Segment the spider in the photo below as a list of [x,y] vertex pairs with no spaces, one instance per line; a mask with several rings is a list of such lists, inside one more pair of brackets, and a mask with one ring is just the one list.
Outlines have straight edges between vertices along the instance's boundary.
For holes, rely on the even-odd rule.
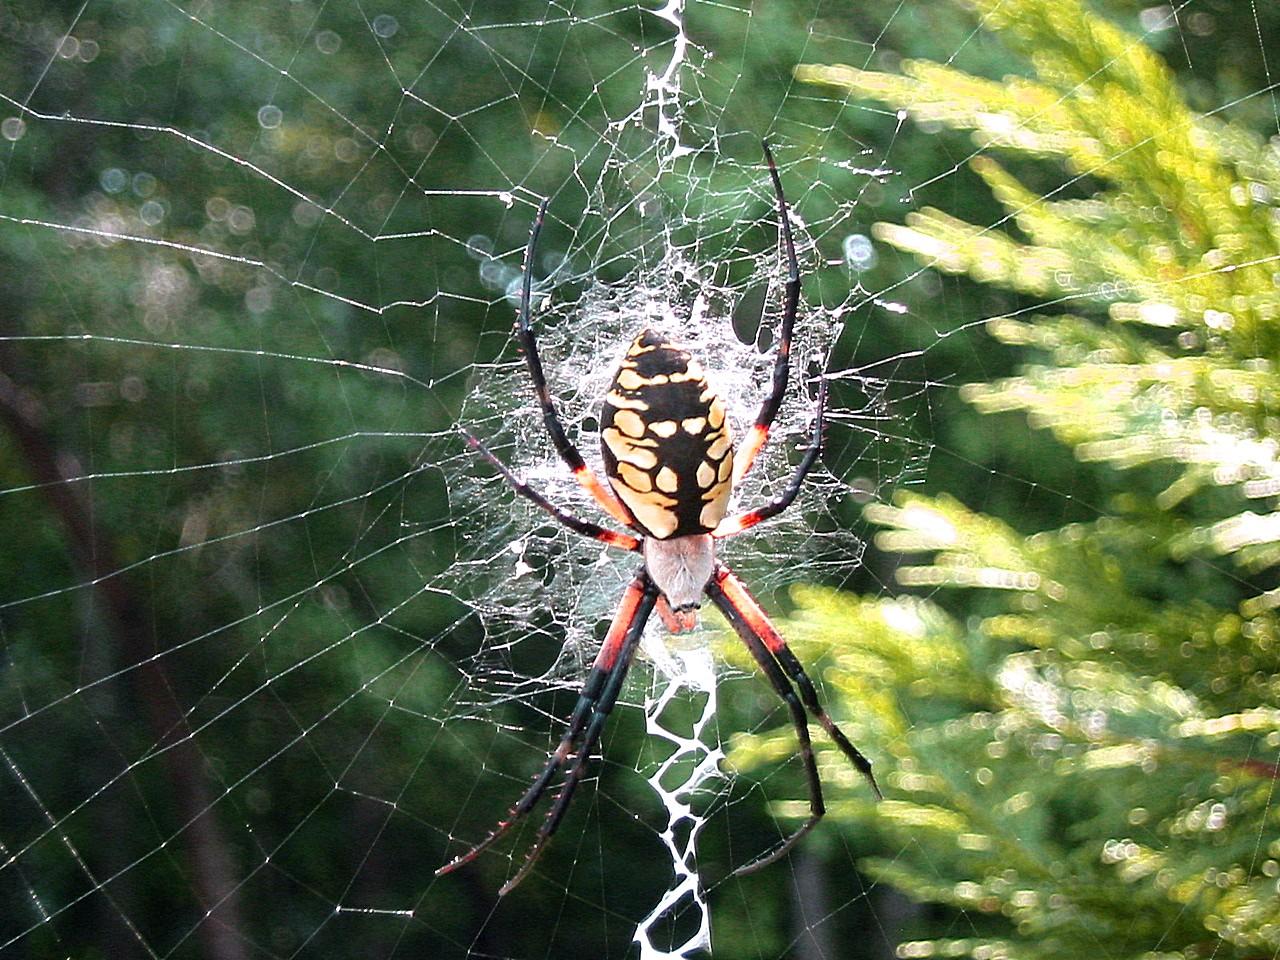
[[553,503],[515,475],[475,437],[464,431],[467,442],[520,494],[576,532],[614,547],[640,553],[644,561],[626,590],[559,743],[539,775],[487,837],[437,870],[437,877],[469,863],[531,812],[563,768],[561,788],[516,874],[498,892],[504,896],[527,876],[564,816],[617,699],[647,621],[655,609],[671,632],[693,629],[703,595],[723,613],[791,713],[807,778],[810,815],[803,825],[774,848],[734,871],[738,875],[752,873],[782,858],[824,816],[825,807],[805,713],[806,707],[881,798],[870,763],[827,715],[804,668],[746,587],[715,555],[716,540],[742,533],[788,508],[820,453],[827,391],[825,380],[819,384],[815,420],[809,445],[780,496],[756,509],[726,517],[731,492],[747,473],[766,442],[785,393],[801,280],[781,179],[767,142],[762,144],[777,201],[779,228],[788,267],[784,308],[771,388],[741,449],[735,455],[723,400],[707,383],[697,359],[650,328],[640,332],[624,356],[603,403],[600,427],[607,488],[585,462],[559,421],[544,374],[530,320],[531,263],[549,201],[542,201],[530,230],[516,330],[550,437],[560,457],[603,510],[634,533],[620,533],[582,518]]

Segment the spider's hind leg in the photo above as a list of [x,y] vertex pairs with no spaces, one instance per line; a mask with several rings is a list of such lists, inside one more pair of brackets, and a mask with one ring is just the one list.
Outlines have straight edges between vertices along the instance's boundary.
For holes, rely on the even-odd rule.
[[737,869],[734,874],[750,874],[784,857],[800,839],[815,826],[825,813],[825,805],[805,713],[806,706],[850,761],[867,779],[878,800],[883,797],[873,775],[871,763],[829,717],[817,696],[816,690],[799,661],[742,583],[727,567],[720,565],[706,588],[707,595],[722,613],[743,641],[761,669],[791,713],[805,769],[810,798],[810,816],[802,826],[771,851]]
[[874,776],[871,761],[854,745],[829,716],[818,697],[815,687],[798,659],[741,581],[726,567],[721,564],[708,590],[709,595],[713,584],[718,587],[727,604],[734,609],[798,688],[801,700],[830,736],[845,756],[864,777],[872,789],[877,800],[883,800],[883,795]]
[[604,725],[616,702],[657,595],[657,589],[643,570],[628,587],[606,638],[587,678],[564,735],[544,768],[502,821],[481,841],[437,870],[436,876],[448,873],[470,862],[500,838],[534,808],[561,769],[566,768],[565,778],[559,793],[518,871],[499,891],[499,896],[508,893],[529,873],[566,812],[575,790],[585,773],[587,763],[600,738]]

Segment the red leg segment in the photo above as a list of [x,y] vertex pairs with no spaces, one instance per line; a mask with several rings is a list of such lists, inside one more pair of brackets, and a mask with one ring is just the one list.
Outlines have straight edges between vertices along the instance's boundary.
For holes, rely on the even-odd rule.
[[821,724],[844,754],[868,780],[879,800],[882,796],[873,776],[870,762],[848,739],[826,713],[807,674],[784,640],[742,583],[728,568],[720,565],[707,586],[706,593],[741,638],[766,676],[791,713],[807,778],[810,797],[810,816],[802,826],[774,849],[735,871],[738,875],[752,873],[782,858],[825,814],[825,806],[805,716],[805,706]]
[[498,892],[504,896],[527,875],[558,826],[587,767],[587,760],[599,741],[605,723],[615,704],[659,591],[643,569],[627,590],[585,683],[564,735],[544,768],[510,811],[486,838],[436,871],[437,876],[450,872],[472,861],[533,809],[562,767],[567,769],[560,791],[517,873]]

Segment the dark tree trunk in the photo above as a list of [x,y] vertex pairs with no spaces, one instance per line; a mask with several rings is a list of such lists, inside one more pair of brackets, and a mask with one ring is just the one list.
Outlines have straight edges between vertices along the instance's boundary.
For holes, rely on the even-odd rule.
[[247,960],[246,944],[240,932],[241,916],[234,861],[217,821],[203,761],[190,734],[180,701],[171,688],[150,635],[145,604],[132,592],[109,533],[97,528],[74,480],[44,426],[40,402],[9,376],[15,365],[8,350],[0,353],[0,419],[11,434],[34,483],[39,484],[48,506],[66,531],[68,549],[88,588],[91,607],[89,622],[103,631],[101,642],[115,648],[110,659],[126,668],[156,743],[156,751],[163,751],[165,768],[172,787],[195,897],[210,915],[199,922],[198,936],[208,960]]

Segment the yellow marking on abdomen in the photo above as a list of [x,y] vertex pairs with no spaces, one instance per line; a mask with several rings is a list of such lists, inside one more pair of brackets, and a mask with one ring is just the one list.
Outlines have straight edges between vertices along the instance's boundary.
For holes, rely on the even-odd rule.
[[677,515],[670,509],[676,505],[677,501],[656,492],[641,493],[631,489],[624,484],[619,485],[615,481],[615,489],[619,497],[631,511],[639,524],[653,536],[660,539],[668,537],[674,532],[677,526]]
[[702,384],[705,389],[705,375],[702,369],[696,360],[690,360],[684,372],[674,372],[669,375],[670,381],[674,383],[693,382]]
[[651,450],[624,443],[624,449],[620,452],[611,448],[620,462],[626,462],[638,468],[645,470],[650,470],[657,465],[657,458],[655,453]]
[[614,425],[624,434],[633,438],[641,438],[645,432],[645,424],[641,417],[633,411],[624,409],[616,412],[613,419]]
[[644,385],[645,381],[632,367],[624,367],[618,374],[616,378],[617,385],[623,389],[628,390],[634,390]]
[[714,530],[723,518],[727,510],[729,488],[729,484],[721,484],[716,489],[714,499],[709,500],[702,508],[699,515],[700,522],[705,529]]
[[633,341],[633,342],[627,353],[628,358],[653,351],[657,349],[659,345],[654,345],[646,346],[642,345],[643,333]]
[[639,493],[646,493],[652,490],[652,480],[649,474],[632,466],[631,464],[624,461],[618,463],[617,470],[619,477],[626,486]]
[[653,463],[647,466],[656,465],[656,456],[647,449],[657,447],[657,441],[650,439],[634,439],[626,437],[614,427],[608,427],[603,430],[601,434],[603,442],[618,461],[629,461],[642,468],[646,468],[646,464],[641,462],[645,456],[653,457]]
[[614,407],[619,409],[645,411],[649,408],[647,403],[641,399],[626,397],[615,391],[611,391],[606,397],[606,402]]

